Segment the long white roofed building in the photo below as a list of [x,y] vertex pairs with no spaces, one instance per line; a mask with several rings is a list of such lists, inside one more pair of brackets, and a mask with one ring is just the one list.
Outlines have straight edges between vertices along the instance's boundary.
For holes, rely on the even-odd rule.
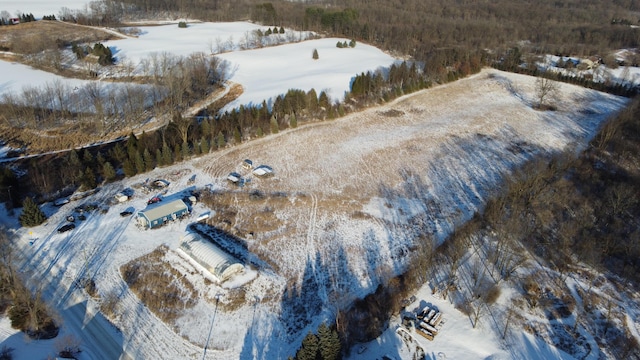
[[212,274],[221,282],[228,280],[231,276],[244,272],[244,264],[240,261],[197,233],[189,232],[182,239],[180,250],[186,254]]

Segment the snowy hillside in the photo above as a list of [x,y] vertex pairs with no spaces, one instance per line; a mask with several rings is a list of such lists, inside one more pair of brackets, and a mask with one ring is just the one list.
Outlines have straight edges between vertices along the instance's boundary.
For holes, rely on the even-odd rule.
[[[104,186],[96,195],[57,208],[50,204],[43,208],[50,217],[46,224],[31,229],[17,228],[15,217],[2,216],[18,236],[21,270],[32,274],[64,318],[62,335],[70,333],[82,338],[82,359],[144,358],[175,359],[201,358],[213,322],[212,333],[206,355],[206,359],[271,359],[292,356],[304,335],[332,313],[335,301],[349,301],[372,291],[384,277],[401,273],[418,234],[427,233],[437,241],[445,238],[454,226],[468,220],[513,169],[532,157],[581,146],[591,139],[605,119],[628,103],[625,99],[561,83],[556,112],[534,111],[535,78],[486,69],[476,76],[406,96],[386,105],[369,109],[329,122],[311,124],[255,140],[180,164]],[[247,260],[257,277],[221,286],[201,275],[202,270],[175,252],[189,222],[211,209],[198,202],[191,217],[153,230],[141,230],[132,218],[119,216],[125,210],[142,210],[155,192],[144,192],[141,183],[158,178],[169,180],[165,198],[180,198],[191,190],[213,193],[218,205],[212,217],[226,220],[216,224],[246,242]],[[523,332],[505,350],[496,329],[488,323],[472,329],[468,317],[436,297],[425,286],[412,306],[429,303],[441,309],[447,321],[435,341],[418,340],[431,360],[439,357],[475,359],[544,358],[559,356],[557,350]],[[173,324],[163,324],[125,284],[119,267],[150,252],[162,245],[169,247],[165,261],[185,277],[199,295],[196,306],[186,309]],[[14,359],[42,358],[52,354],[55,340],[26,344],[23,336],[7,327],[6,320],[0,330],[1,343],[16,349]],[[351,359],[373,359],[388,353],[403,360],[412,358],[392,328],[379,339],[352,353]],[[101,299],[116,293],[120,305],[112,318],[113,326],[97,311],[100,301],[73,286],[86,277],[94,278]],[[80,204],[94,203],[108,212],[93,211],[71,231],[60,234],[56,231]],[[289,305],[314,299],[318,312],[307,322],[291,323]],[[281,299],[287,284],[297,284],[310,275],[317,287],[308,288],[294,301]],[[244,158],[273,168],[273,177],[257,178],[240,166]],[[128,202],[108,205],[109,199],[123,188],[134,188],[134,198]],[[248,180],[241,189],[225,180],[230,172],[237,172]]]

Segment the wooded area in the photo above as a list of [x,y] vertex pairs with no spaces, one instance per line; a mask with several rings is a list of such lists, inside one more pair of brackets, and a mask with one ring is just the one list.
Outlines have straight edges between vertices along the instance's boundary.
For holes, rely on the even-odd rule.
[[[215,21],[228,21],[248,19],[265,24],[292,27],[360,40],[403,55],[409,55],[418,60],[424,60],[430,55],[447,49],[458,48],[477,50],[507,48],[519,45],[526,45],[536,52],[580,56],[604,54],[614,49],[637,47],[640,43],[639,32],[627,24],[639,24],[633,13],[640,10],[640,2],[635,0],[597,1],[588,2],[569,0],[562,1],[543,0],[533,3],[523,0],[501,0],[486,2],[467,0],[450,1],[444,0],[348,0],[337,3],[333,1],[309,1],[305,2],[252,0],[241,2],[226,0],[207,1],[195,0],[169,1],[125,0],[127,4],[135,5],[139,14],[174,14],[184,17]],[[133,18],[137,12],[128,12]]]

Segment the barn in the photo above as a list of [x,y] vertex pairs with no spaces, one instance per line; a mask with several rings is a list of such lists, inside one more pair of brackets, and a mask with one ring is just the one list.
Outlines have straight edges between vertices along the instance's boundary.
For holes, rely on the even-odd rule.
[[234,275],[244,271],[244,266],[240,261],[197,233],[189,232],[182,239],[180,250],[206,269],[217,278],[220,282],[224,282]]
[[182,200],[178,199],[138,212],[138,223],[145,228],[152,229],[160,226],[169,221],[175,220],[184,216],[188,213],[188,207]]

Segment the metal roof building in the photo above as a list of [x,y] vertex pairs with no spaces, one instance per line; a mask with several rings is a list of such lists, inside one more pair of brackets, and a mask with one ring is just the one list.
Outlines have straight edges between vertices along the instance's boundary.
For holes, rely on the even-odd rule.
[[188,207],[180,198],[143,211],[138,211],[138,223],[143,226],[150,229],[160,226],[169,221],[171,221],[183,216],[188,213]]
[[180,249],[222,282],[226,281],[233,275],[244,271],[244,266],[240,261],[200,235],[196,233],[190,232],[182,238]]

